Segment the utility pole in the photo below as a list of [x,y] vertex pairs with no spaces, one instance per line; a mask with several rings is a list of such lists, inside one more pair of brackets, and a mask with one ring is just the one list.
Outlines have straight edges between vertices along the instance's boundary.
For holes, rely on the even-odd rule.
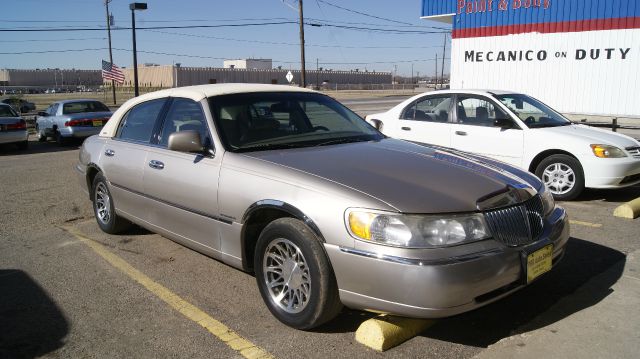
[[414,74],[414,65],[412,62],[411,67],[411,83],[413,86]]
[[[109,9],[108,4],[113,0],[105,0],[106,13],[107,21],[108,43],[109,47],[109,61],[113,67],[112,46],[111,35],[110,31],[111,21],[111,16],[109,12]],[[116,97],[115,80],[112,79],[111,82],[113,98],[113,103],[115,106],[116,102]]]
[[316,58],[316,86],[318,90],[320,89],[319,82],[319,60],[320,59]]
[[445,61],[446,49],[447,35],[445,32],[444,36],[444,40],[443,51],[442,60],[441,75],[441,79],[443,86],[444,84],[444,71]]
[[305,57],[305,48],[304,33],[303,10],[303,0],[299,0],[299,17],[300,35],[301,57],[301,84],[304,89],[306,86],[306,80]]
[[434,89],[436,89],[437,91],[438,79],[438,55],[436,52],[435,63],[435,85]]

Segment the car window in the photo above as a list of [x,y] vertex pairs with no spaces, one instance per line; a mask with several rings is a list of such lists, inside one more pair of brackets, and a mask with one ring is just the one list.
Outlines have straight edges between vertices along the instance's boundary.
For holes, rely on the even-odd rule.
[[402,115],[402,119],[415,121],[438,122],[448,122],[451,102],[451,96],[435,96],[417,100],[405,109]]
[[463,96],[458,96],[458,100],[456,106],[457,122],[461,124],[479,126],[494,127],[496,118],[509,118],[506,114],[492,102],[484,97],[468,95]]
[[210,138],[207,125],[206,120],[199,103],[189,99],[175,98],[172,103],[166,116],[163,125],[159,140],[159,145],[167,146],[169,137],[171,133],[189,130],[197,131],[200,135],[202,144],[210,144]]
[[572,123],[554,110],[543,103],[529,96],[520,94],[511,94],[507,95],[494,96],[506,106],[515,114],[530,128],[554,127],[561,126],[566,126]]
[[7,105],[8,106],[0,106],[0,117],[18,117],[18,115],[11,107]]
[[52,104],[47,111],[48,114],[52,116],[56,116],[58,107],[58,104]]
[[145,102],[137,105],[130,109],[125,118],[121,123],[118,132],[116,136],[121,139],[146,143],[150,142],[156,121],[165,103],[166,99],[158,99]]
[[96,101],[84,101],[80,102],[63,103],[63,114],[89,113],[90,112],[106,112],[110,111],[108,107],[100,102]]
[[218,96],[209,99],[216,123],[216,127],[226,148],[233,152],[256,151],[285,148],[305,147],[374,140],[385,138],[361,118],[339,103],[327,96],[313,93],[268,93],[264,92]]

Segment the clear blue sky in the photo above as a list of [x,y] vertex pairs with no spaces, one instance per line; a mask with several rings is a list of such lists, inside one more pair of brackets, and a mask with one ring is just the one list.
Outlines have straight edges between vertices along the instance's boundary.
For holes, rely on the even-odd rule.
[[[223,58],[272,58],[275,66],[296,69],[300,67],[299,33],[297,23],[285,25],[181,29],[137,30],[138,63],[172,64],[180,63],[184,66],[203,66],[222,67]],[[326,26],[316,27],[306,25],[305,30],[307,69],[315,69],[317,58],[323,68],[392,71],[396,65],[398,75],[410,75],[413,63],[414,73],[434,74],[436,50],[441,58],[444,34],[383,33]],[[62,68],[99,69],[101,59],[108,59],[106,30],[74,32],[1,32],[0,68]],[[147,0],[149,10],[136,12],[137,27],[239,24],[281,21],[297,21],[297,0]],[[332,4],[403,23],[381,20],[336,8],[320,0],[304,0],[304,15],[309,22],[324,21],[336,25],[412,31],[441,31],[429,27],[449,28],[449,25],[420,19],[421,0],[374,1],[360,0],[326,0]],[[106,27],[104,0],[13,0],[3,2],[0,28],[49,28]],[[113,30],[114,62],[121,67],[128,67],[132,65],[131,30]],[[129,27],[131,23],[130,0],[111,0],[110,9],[115,19],[115,27]],[[86,50],[43,53],[39,54],[35,51]],[[448,59],[444,70],[448,73]],[[165,53],[170,55],[148,53]]]

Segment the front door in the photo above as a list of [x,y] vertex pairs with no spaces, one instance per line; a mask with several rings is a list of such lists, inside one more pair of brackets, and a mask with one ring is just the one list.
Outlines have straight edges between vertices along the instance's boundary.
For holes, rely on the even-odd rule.
[[185,98],[173,98],[159,132],[154,146],[150,147],[144,168],[144,186],[146,195],[155,203],[149,207],[147,215],[151,223],[185,240],[197,243],[215,250],[220,250],[219,223],[217,197],[218,180],[222,156],[214,156],[203,153],[196,154],[173,151],[167,148],[168,140],[171,133],[189,130],[198,132],[205,147],[211,148],[211,135],[200,103]]
[[522,166],[524,132],[513,120],[510,128],[501,127],[496,125],[496,119],[509,119],[507,115],[489,99],[482,96],[470,95],[458,95],[456,101],[455,122],[451,127],[451,147],[464,151],[482,155],[502,161],[520,167]]

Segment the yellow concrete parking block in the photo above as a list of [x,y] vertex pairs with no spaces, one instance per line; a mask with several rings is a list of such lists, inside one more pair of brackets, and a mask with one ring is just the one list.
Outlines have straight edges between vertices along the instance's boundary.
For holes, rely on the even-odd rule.
[[581,221],[575,220],[569,220],[570,224],[574,225],[578,225],[583,226],[595,228],[600,228],[604,225],[598,223],[594,223]]
[[640,198],[637,198],[618,207],[614,210],[614,216],[622,218],[630,219],[634,219],[640,217]]
[[414,337],[435,323],[435,320],[415,319],[382,315],[363,322],[356,331],[356,341],[372,349],[379,351],[384,351],[394,347]]
[[208,315],[208,314],[192,304],[186,301],[171,291],[167,288],[156,282],[132,266],[120,257],[106,249],[103,245],[91,239],[74,227],[70,226],[63,226],[61,228],[74,236],[81,242],[85,244],[110,264],[143,286],[149,291],[186,317],[204,328],[232,349],[238,352],[244,357],[250,359],[262,359],[273,358],[268,352],[243,338],[224,324]]

